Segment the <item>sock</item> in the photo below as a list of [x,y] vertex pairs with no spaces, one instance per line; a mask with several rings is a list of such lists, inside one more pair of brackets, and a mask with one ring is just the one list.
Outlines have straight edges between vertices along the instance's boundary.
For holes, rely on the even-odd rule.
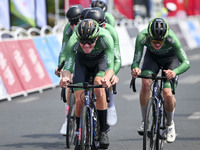
[[141,106],[141,110],[142,118],[142,122],[144,122],[146,117],[147,106]]
[[110,108],[114,106],[113,93],[113,91],[110,91],[109,94],[110,102],[108,104],[109,109]]
[[107,109],[105,110],[97,110],[98,112],[100,127],[100,131],[103,132],[107,131],[108,126],[107,123]]
[[169,126],[171,125],[174,119],[174,117],[175,109],[171,112],[166,111],[167,122],[166,125]]

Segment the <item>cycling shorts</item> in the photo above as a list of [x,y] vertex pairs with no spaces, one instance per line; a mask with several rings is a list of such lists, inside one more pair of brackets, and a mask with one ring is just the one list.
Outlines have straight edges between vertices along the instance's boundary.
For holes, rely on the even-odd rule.
[[[171,55],[167,55],[164,57],[159,56],[151,52],[147,49],[145,54],[143,63],[142,68],[142,74],[145,75],[152,75],[154,73],[158,74],[160,70],[161,69],[166,70],[168,69],[173,70],[178,67],[178,66],[180,63],[175,53]],[[169,82],[165,81],[164,86],[164,88],[171,88],[171,86]],[[178,76],[176,76],[175,81],[175,87],[177,86],[178,82]],[[165,76],[165,75],[162,71],[162,75]]]
[[[99,54],[94,56],[95,55],[90,55],[81,53],[77,53],[76,55],[75,62],[75,67],[73,75],[73,82],[74,84],[78,83],[89,82],[91,78],[92,75],[94,79],[96,76],[103,77],[104,77],[105,71],[107,68],[106,61],[106,57],[104,53],[105,52],[103,52]],[[73,90],[75,91],[80,90],[84,90],[81,88],[77,88]]]

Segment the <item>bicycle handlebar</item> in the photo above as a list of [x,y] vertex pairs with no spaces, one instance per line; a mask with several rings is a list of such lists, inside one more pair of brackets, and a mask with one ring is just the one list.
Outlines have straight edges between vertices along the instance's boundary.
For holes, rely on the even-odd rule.
[[113,93],[116,94],[117,94],[116,85],[117,84],[113,85]]
[[[84,82],[84,83],[81,84],[83,85],[74,84],[70,84],[66,87],[73,88],[82,88],[86,89],[93,88],[104,88],[102,85],[97,85],[89,84],[88,82]],[[110,102],[109,95],[109,90],[110,89],[106,88],[105,87],[106,97],[108,104]]]
[[68,87],[71,88],[82,88],[86,89],[91,88],[103,88],[102,85],[97,85],[89,84],[88,82],[84,82],[84,83],[81,84],[83,85],[75,84],[69,84]]
[[[150,76],[144,75],[138,75],[137,79],[138,78],[151,79],[154,81],[159,80],[165,80],[168,78],[165,76],[158,76],[154,75]],[[132,78],[130,85],[130,89],[132,87],[133,92],[136,92],[135,82],[136,78]],[[174,86],[175,80],[173,79],[169,80],[167,81],[169,81],[172,88],[172,92],[174,96],[175,94],[175,87]]]
[[57,70],[60,71],[61,71],[61,70],[63,67],[65,63],[64,59],[60,65],[59,65]]

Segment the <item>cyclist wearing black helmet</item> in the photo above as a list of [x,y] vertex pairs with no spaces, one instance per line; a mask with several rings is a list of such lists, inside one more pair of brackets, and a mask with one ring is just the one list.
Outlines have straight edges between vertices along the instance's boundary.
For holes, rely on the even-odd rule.
[[113,26],[114,28],[115,26],[115,20],[113,16],[109,13],[107,11],[107,0],[92,0],[91,6],[92,8],[97,7],[101,8],[105,13],[106,18],[106,22]]
[[[83,9],[81,5],[74,5],[70,7],[66,13],[66,16],[68,20],[68,22],[65,26],[63,33],[62,45],[62,49],[60,55],[62,54],[62,50],[65,48],[66,44],[71,36],[73,32],[74,27],[80,22],[81,13]],[[63,100],[65,103],[65,121],[62,126],[60,132],[62,135],[66,135],[67,118],[67,112],[68,106],[67,101],[69,98],[70,94],[69,89],[66,96],[65,92],[61,92],[61,96]],[[60,72],[59,70],[58,72],[56,67],[55,74],[58,76],[60,76]]]
[[[87,19],[93,19],[99,23],[100,27],[104,28],[107,30],[108,30],[112,37],[114,42],[114,73],[115,75],[113,76],[111,81],[112,85],[115,85],[119,80],[119,79],[116,75],[119,71],[121,67],[121,56],[120,52],[119,41],[118,34],[114,27],[107,23],[105,23],[105,15],[104,11],[100,8],[99,7],[95,7],[88,11],[85,17]],[[110,125],[111,126],[116,124],[117,122],[117,115],[113,99],[113,95],[112,88],[111,88],[109,96],[110,96],[110,102],[108,103],[107,120],[108,125]]]
[[85,16],[87,13],[91,8],[89,7],[84,9],[82,10],[84,11],[82,11],[80,19],[82,20],[85,19]]
[[[151,20],[147,28],[139,33],[136,39],[135,52],[133,62],[131,66],[131,73],[133,78],[137,77],[140,73],[144,75],[151,75],[154,73],[158,73],[161,68],[164,69],[163,75],[164,75],[169,79],[173,78],[177,79],[177,75],[181,74],[188,70],[190,66],[190,63],[184,50],[179,40],[173,31],[169,27],[167,23],[164,19],[160,18],[156,18]],[[175,133],[174,114],[176,104],[176,100],[174,96],[171,91],[170,83],[166,81],[164,84],[163,94],[165,102],[165,106],[167,118],[167,131],[166,142],[171,143],[175,141],[176,135]],[[142,136],[144,129],[144,121],[147,108],[148,99],[150,98],[150,90],[151,80],[147,79],[142,79],[142,87],[140,93],[140,101],[142,117],[142,125],[139,127],[138,132]],[[143,53],[143,49],[145,45],[147,49],[145,55],[143,65],[140,71],[139,66]]]
[[[90,74],[94,74],[94,84],[101,84],[105,87],[110,87],[111,85],[110,80],[114,74],[113,68],[114,66],[114,54],[113,49],[114,45],[113,40],[111,36],[107,30],[100,28],[97,22],[91,19],[84,19],[78,26],[76,33],[73,34],[68,43],[66,48],[63,51],[63,55],[59,58],[60,64],[64,59],[66,62],[62,73],[62,77],[60,81],[60,87],[66,87],[71,80],[71,75],[73,72],[73,83],[79,83],[88,82],[90,78]],[[107,134],[107,105],[105,91],[103,88],[99,88],[94,90],[97,98],[96,105],[100,121],[100,132],[101,130],[100,139],[100,147],[105,149],[109,147],[109,142]],[[77,128],[80,120],[81,109],[83,105],[80,96],[84,89],[74,89],[74,92],[76,100],[76,108],[75,112],[77,123]],[[78,149],[80,147],[76,145],[75,149]]]

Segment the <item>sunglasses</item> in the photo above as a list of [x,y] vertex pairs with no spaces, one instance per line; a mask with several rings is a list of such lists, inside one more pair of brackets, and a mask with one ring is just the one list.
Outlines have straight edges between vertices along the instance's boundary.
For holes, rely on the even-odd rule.
[[161,40],[151,39],[151,42],[154,44],[162,44],[166,41],[165,40]]
[[71,26],[76,25],[80,22],[72,22],[74,21],[70,22],[70,24]]
[[94,43],[96,40],[96,38],[92,38],[94,39],[79,39],[79,42],[84,45],[86,44],[86,43],[90,45]]

